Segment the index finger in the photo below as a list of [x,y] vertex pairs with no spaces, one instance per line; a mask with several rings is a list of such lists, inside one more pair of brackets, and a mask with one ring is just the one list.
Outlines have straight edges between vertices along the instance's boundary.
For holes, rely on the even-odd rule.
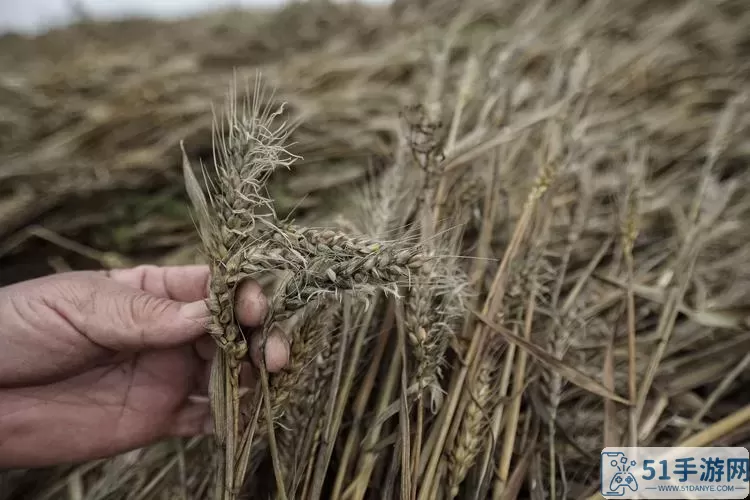
[[[207,298],[210,279],[210,268],[206,265],[166,266],[143,265],[132,268],[112,270],[107,273],[109,277],[123,284],[137,288],[156,296],[183,302],[195,302]],[[267,311],[267,302],[259,285],[251,280],[245,280],[239,284],[235,299],[235,313],[239,322],[246,326],[257,326],[261,324]]]
[[156,296],[183,302],[193,302],[207,298],[210,275],[209,267],[204,265],[166,266],[142,265],[133,268],[109,270],[108,276],[120,283],[137,288]]

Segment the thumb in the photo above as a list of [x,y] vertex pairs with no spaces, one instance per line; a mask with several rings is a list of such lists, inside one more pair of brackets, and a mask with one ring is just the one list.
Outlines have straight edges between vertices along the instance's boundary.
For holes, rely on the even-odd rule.
[[[174,347],[194,341],[206,334],[209,326],[210,316],[206,301],[184,303],[162,297],[158,297],[142,291],[127,291],[130,293],[119,296],[112,296],[105,299],[111,301],[110,307],[117,312],[118,321],[112,324],[119,327],[110,340],[121,343],[121,349],[157,349]],[[102,333],[106,334],[107,327],[102,324]],[[93,330],[97,331],[96,324],[92,324]]]
[[81,335],[99,347],[115,351],[169,348],[174,347],[193,341],[206,334],[210,319],[210,313],[205,301],[182,302],[151,294],[145,291],[122,284],[98,274],[84,273],[69,273],[58,281],[59,293],[47,295],[47,304],[53,307]]
[[93,314],[82,314],[79,321],[90,340],[112,350],[128,350],[157,349],[174,347],[194,341],[206,333],[211,319],[206,301],[180,302],[168,298],[156,296],[144,291],[106,281],[111,287],[108,294],[101,290],[93,296]]

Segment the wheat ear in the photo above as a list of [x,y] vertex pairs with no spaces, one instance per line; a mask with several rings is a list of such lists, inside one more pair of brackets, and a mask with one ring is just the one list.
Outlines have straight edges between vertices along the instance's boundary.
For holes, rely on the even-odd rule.
[[235,92],[230,92],[224,122],[214,121],[213,131],[214,145],[214,176],[210,181],[205,168],[202,173],[208,189],[205,195],[183,149],[183,169],[187,191],[197,220],[198,231],[210,264],[211,279],[208,304],[211,314],[210,332],[220,349],[213,361],[210,392],[216,435],[225,452],[218,472],[217,497],[234,499],[241,478],[235,478],[236,455],[239,436],[239,376],[240,364],[247,354],[247,343],[234,316],[235,289],[245,276],[241,267],[259,263],[241,258],[235,250],[255,227],[258,218],[273,214],[273,206],[264,193],[265,183],[276,168],[290,165],[296,158],[282,146],[288,135],[285,123],[275,124],[284,107],[274,108],[265,102],[259,84],[255,88],[253,102],[238,106]]

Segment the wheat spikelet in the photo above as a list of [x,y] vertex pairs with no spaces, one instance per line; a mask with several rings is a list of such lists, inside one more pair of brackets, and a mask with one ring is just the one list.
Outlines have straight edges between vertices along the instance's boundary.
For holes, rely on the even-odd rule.
[[[426,286],[419,282],[410,292],[405,302],[405,317],[408,339],[412,347],[412,355],[416,361],[415,376],[421,393],[432,381],[432,376],[427,374],[430,370],[427,352],[428,348],[426,344],[435,338],[434,331],[430,331],[432,339],[428,339],[428,332],[431,328],[433,319],[432,296]],[[437,347],[434,342],[431,347]]]
[[284,228],[282,233],[278,233],[275,237],[278,239],[283,238],[293,239],[294,246],[301,248],[308,254],[314,255],[327,254],[334,256],[347,255],[351,256],[360,255],[369,255],[377,252],[383,247],[383,243],[369,238],[353,236],[338,231],[327,229],[299,228],[290,225]]
[[296,328],[291,345],[290,361],[286,368],[280,373],[272,377],[270,382],[273,414],[274,420],[278,420],[279,434],[279,451],[286,478],[291,479],[292,474],[296,474],[297,468],[300,463],[299,457],[300,445],[304,440],[308,420],[307,413],[317,399],[312,395],[316,381],[316,360],[329,342],[329,329],[334,309],[332,301],[328,301],[319,308],[308,308],[299,320],[300,326]]
[[354,206],[358,208],[358,227],[362,233],[374,238],[383,238],[388,235],[395,237],[406,237],[409,231],[407,224],[415,209],[415,202],[419,188],[418,172],[411,168],[411,153],[407,139],[404,134],[398,134],[399,141],[393,163],[372,182],[368,183],[363,192],[357,194]]
[[460,425],[453,447],[449,452],[448,463],[448,481],[450,498],[454,498],[458,495],[460,486],[486,442],[490,430],[489,423],[494,399],[498,399],[494,389],[498,363],[496,358],[498,350],[496,342],[494,347],[488,350],[479,366],[477,376],[471,388],[471,395]]
[[404,302],[407,337],[412,348],[411,354],[415,362],[412,384],[416,385],[420,393],[429,388],[433,410],[440,406],[442,399],[442,392],[439,381],[441,369],[450,340],[460,326],[463,315],[468,285],[466,280],[453,260],[448,258],[436,258],[437,263],[431,268],[440,267],[442,275],[438,276],[432,273],[425,273],[417,277],[416,283],[408,289]]
[[[324,337],[321,350],[317,354],[314,361],[314,368],[312,378],[310,385],[307,389],[304,401],[307,407],[319,408],[321,417],[324,416],[322,412],[325,406],[325,402],[323,396],[326,392],[333,378],[335,363],[331,362],[336,358],[341,347],[340,339],[330,334]],[[322,430],[322,422],[322,417],[314,429],[315,440],[319,439],[320,434]],[[337,315],[340,313],[340,309],[335,309],[333,314]],[[332,317],[330,324],[335,324],[335,319]]]

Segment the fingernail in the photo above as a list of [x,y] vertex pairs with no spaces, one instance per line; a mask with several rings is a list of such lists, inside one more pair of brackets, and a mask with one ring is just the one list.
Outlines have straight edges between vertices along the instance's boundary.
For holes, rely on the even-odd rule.
[[181,306],[180,313],[184,318],[194,321],[199,321],[204,322],[208,320],[210,315],[205,301],[197,301],[195,302],[187,303]]
[[192,394],[188,396],[188,401],[195,404],[210,404],[210,398],[207,396],[200,395],[194,394]]
[[267,300],[259,284],[251,280],[245,280],[240,285],[237,294],[236,314],[239,321],[246,326],[258,326],[262,323],[267,312]]
[[266,362],[269,371],[275,372],[281,370],[287,365],[289,356],[290,348],[289,343],[286,337],[281,331],[277,329],[272,332],[267,341],[265,354]]

